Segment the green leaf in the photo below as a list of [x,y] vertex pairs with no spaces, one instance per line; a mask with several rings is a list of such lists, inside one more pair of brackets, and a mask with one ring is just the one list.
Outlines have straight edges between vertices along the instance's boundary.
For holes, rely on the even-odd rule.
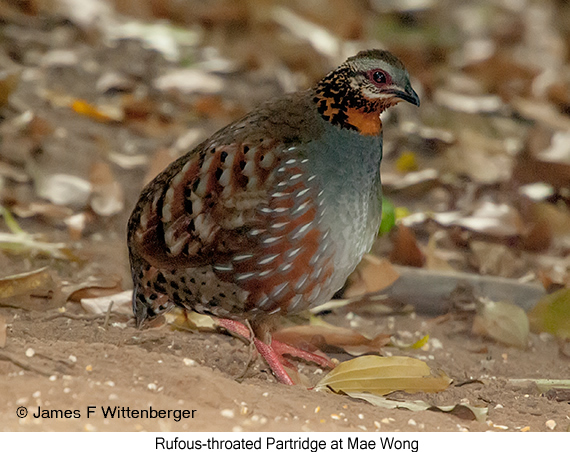
[[396,220],[395,205],[387,198],[383,196],[382,203],[382,217],[381,224],[379,230],[379,235],[382,236],[388,233],[395,226]]

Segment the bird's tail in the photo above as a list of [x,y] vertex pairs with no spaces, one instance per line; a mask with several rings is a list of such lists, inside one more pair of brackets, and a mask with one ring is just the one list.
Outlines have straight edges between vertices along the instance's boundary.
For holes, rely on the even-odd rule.
[[134,285],[132,303],[132,307],[137,327],[141,327],[146,320],[152,319],[162,314],[172,306],[164,286],[157,282],[159,271],[144,260],[130,253],[131,271]]

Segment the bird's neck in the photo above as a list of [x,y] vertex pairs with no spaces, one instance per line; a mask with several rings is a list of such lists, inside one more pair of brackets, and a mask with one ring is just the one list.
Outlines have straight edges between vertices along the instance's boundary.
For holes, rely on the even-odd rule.
[[351,86],[350,80],[354,75],[349,67],[342,67],[329,74],[319,82],[314,91],[313,99],[322,118],[336,126],[345,129],[358,131],[361,135],[376,136],[382,132],[382,123],[379,115],[384,109],[379,101],[375,102],[365,98]]

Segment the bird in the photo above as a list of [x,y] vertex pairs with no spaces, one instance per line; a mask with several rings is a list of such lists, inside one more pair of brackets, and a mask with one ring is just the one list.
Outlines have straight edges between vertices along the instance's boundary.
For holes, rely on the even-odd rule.
[[389,51],[373,49],[359,52],[322,78],[313,88],[289,94],[266,102],[248,114],[223,128],[171,164],[144,188],[129,219],[127,240],[134,288],[132,305],[137,327],[175,307],[217,317],[222,327],[251,341],[281,383],[294,384],[284,366],[289,364],[284,354],[329,366],[329,359],[270,339],[278,319],[325,303],[339,290],[376,238],[381,219],[382,112],[403,100],[419,107],[421,101],[411,85],[409,74],[401,61]]

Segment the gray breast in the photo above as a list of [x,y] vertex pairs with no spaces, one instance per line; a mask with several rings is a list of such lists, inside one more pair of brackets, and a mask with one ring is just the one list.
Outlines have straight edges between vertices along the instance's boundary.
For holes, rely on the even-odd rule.
[[323,139],[309,145],[308,159],[311,172],[316,175],[316,180],[322,191],[320,207],[322,214],[321,228],[330,230],[331,237],[336,249],[334,258],[335,270],[331,289],[333,293],[341,287],[360,260],[363,254],[369,251],[376,237],[381,219],[381,195],[380,164],[382,156],[382,137],[363,136],[356,132],[341,129],[328,123]]

